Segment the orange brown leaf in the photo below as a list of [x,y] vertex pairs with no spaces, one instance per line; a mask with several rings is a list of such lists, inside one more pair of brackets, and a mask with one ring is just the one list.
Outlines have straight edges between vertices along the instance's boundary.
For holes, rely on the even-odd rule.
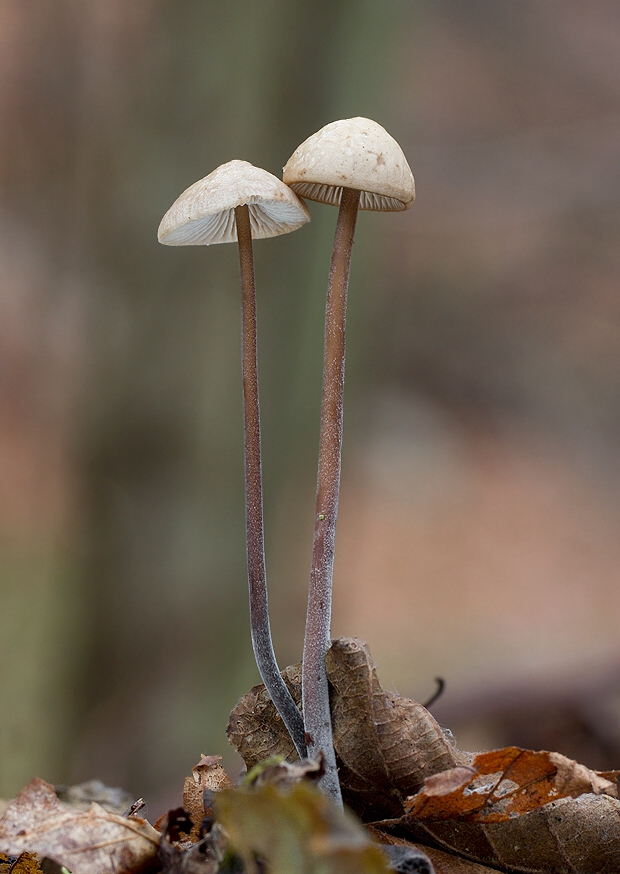
[[617,785],[605,777],[557,753],[542,751],[538,752],[511,747],[504,749],[480,753],[473,760],[471,768],[460,767],[429,777],[421,791],[406,801],[405,810],[408,816],[420,819],[460,819],[472,822],[499,822],[534,810],[550,802],[568,796],[577,797],[585,793],[604,794],[617,797]]

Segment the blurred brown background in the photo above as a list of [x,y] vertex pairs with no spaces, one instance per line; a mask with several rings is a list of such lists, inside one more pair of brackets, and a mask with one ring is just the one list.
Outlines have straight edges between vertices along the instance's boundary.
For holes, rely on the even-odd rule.
[[[181,791],[182,779],[202,753],[222,753],[229,768],[239,767],[224,735],[228,711],[257,678],[251,654],[246,603],[237,255],[234,247],[166,249],[155,242],[158,220],[183,189],[224,161],[239,157],[277,173],[302,139],[336,117],[375,117],[400,141],[416,176],[418,200],[407,214],[361,214],[351,279],[345,437],[333,632],[367,639],[385,686],[425,700],[442,674],[449,686],[434,711],[465,748],[514,742],[560,749],[594,767],[620,764],[620,249],[620,8],[614,0],[469,0],[260,0],[91,0],[0,0],[0,796],[10,796],[35,774],[57,783],[99,777],[147,798],[155,815]],[[268,567],[275,644],[281,666],[300,659],[313,518],[324,295],[335,210],[313,204],[313,222],[298,233],[256,244]]]

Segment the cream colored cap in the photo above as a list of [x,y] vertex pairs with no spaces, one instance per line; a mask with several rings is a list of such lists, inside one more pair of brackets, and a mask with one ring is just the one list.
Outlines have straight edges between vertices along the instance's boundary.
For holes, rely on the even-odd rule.
[[213,172],[184,191],[165,214],[158,229],[158,242],[168,245],[206,245],[237,241],[235,207],[247,204],[249,209],[252,237],[256,239],[272,237],[293,231],[310,220],[310,212],[296,194],[274,175],[245,161],[233,160],[216,168]]
[[296,149],[284,168],[283,179],[298,195],[312,200],[339,205],[343,186],[361,191],[359,208],[369,210],[403,210],[409,207],[415,196],[414,178],[400,146],[377,122],[361,117],[331,122],[309,138]]

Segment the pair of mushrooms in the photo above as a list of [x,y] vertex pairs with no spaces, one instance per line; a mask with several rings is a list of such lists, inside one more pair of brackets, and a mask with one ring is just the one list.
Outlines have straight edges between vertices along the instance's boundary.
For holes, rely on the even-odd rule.
[[[331,597],[341,460],[346,310],[350,259],[358,210],[400,211],[408,208],[415,197],[414,179],[400,146],[379,124],[363,117],[330,123],[300,145],[284,167],[283,182],[267,172],[238,159],[223,165],[185,191],[166,213],[159,227],[158,240],[166,245],[204,245],[238,240],[242,291],[242,354],[245,446],[246,528],[252,644],[261,678],[288,730],[300,757],[324,755],[325,771],[321,784],[324,791],[340,802],[340,791],[333,744],[325,656],[330,643]],[[310,213],[300,197],[339,206],[327,294],[323,379],[315,525],[303,659],[302,688],[302,718],[279,672],[271,639],[265,571],[256,328],[256,308],[252,240],[280,235],[295,230],[310,220]]]

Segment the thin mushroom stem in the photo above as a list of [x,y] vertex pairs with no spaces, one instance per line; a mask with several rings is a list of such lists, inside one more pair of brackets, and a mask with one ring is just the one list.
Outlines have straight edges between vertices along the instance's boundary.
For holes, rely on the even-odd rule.
[[256,300],[251,228],[248,205],[235,207],[235,216],[239,249],[242,295],[242,356],[244,415],[244,437],[246,512],[246,533],[251,633],[254,654],[261,678],[294,743],[300,758],[306,758],[303,718],[282,678],[275,658],[270,629],[265,563],[262,488],[260,423],[258,384]]
[[333,742],[325,657],[330,644],[332,584],[340,477],[342,436],[346,309],[350,261],[360,195],[357,189],[343,188],[335,235],[329,276],[326,311],[323,379],[315,525],[303,658],[302,686],[303,712],[309,755],[315,759],[321,750],[325,758],[325,774],[321,781],[322,789],[342,804]]

